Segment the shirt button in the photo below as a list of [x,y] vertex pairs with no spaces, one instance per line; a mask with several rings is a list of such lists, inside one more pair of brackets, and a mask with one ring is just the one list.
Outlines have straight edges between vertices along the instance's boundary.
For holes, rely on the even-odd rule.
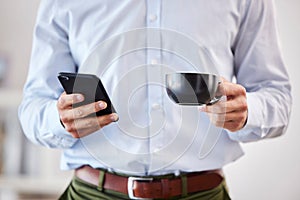
[[163,149],[163,145],[159,145],[157,146],[153,149],[154,154],[155,153],[161,151]]
[[155,153],[159,152],[160,150],[160,148],[156,148],[152,151]]
[[152,104],[152,108],[153,110],[157,110],[161,109],[161,105],[157,103],[153,103],[155,104]]
[[156,20],[157,19],[157,15],[153,14],[152,13],[149,17],[149,20],[152,22]]
[[156,59],[152,59],[151,61],[151,65],[157,65],[158,64],[158,60]]

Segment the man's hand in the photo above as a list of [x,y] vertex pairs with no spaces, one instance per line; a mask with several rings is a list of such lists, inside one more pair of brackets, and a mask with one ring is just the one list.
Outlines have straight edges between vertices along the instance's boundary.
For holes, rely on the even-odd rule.
[[60,119],[64,126],[67,131],[75,138],[80,138],[88,135],[100,129],[100,128],[118,120],[118,116],[115,113],[107,115],[101,116],[91,116],[87,117],[88,115],[104,109],[108,106],[105,102],[101,101],[85,105],[79,107],[73,108],[73,104],[75,104],[84,101],[84,96],[80,94],[70,94],[68,95],[64,92],[59,98],[57,103],[57,107],[60,117]]
[[248,114],[248,108],[246,98],[246,91],[244,87],[240,85],[229,82],[222,78],[222,82],[220,85],[220,91],[222,95],[226,96],[227,100],[225,101],[220,101],[213,105],[201,107],[199,109],[207,113],[211,121],[215,126],[222,127],[229,130],[229,131],[234,132],[239,130],[243,128],[247,120]]

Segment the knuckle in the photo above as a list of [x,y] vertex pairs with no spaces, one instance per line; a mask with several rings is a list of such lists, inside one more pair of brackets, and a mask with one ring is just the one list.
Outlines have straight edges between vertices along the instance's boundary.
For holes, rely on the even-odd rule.
[[77,118],[84,117],[84,113],[83,112],[81,109],[74,109],[73,111],[73,115],[77,117]]
[[239,103],[240,110],[244,111],[248,109],[248,105],[246,99],[244,98],[240,98]]
[[73,127],[67,124],[65,126],[66,131],[71,133],[75,130],[72,128]]
[[88,119],[84,122],[84,126],[87,128],[90,128],[96,126],[94,121],[96,121],[92,119]]
[[248,108],[248,104],[245,98],[244,98],[242,102],[242,106],[244,110],[247,110]]
[[246,90],[242,85],[238,84],[240,92],[243,96],[246,96]]
[[104,118],[100,119],[99,124],[101,128],[111,123],[111,120],[107,117],[102,117]]
[[77,139],[81,137],[80,136],[76,131],[74,132],[70,132],[70,133],[72,137]]
[[77,130],[71,129],[73,131],[68,131],[71,135],[73,138],[80,138],[80,135],[79,135]]
[[243,102],[241,106],[241,109],[244,111],[248,110],[248,106],[246,102]]
[[239,126],[244,120],[244,116],[242,115],[240,115],[237,120],[236,125]]
[[60,118],[63,123],[67,123],[69,121],[69,117],[65,114],[61,114],[60,117]]
[[72,124],[68,123],[66,124],[65,125],[65,130],[70,133],[72,134],[72,133],[76,132],[76,130],[74,126]]
[[247,118],[247,114],[245,113],[243,113],[240,118],[240,123],[244,124]]
[[86,120],[84,124],[85,127],[87,128],[92,127],[92,121],[90,120]]
[[237,131],[238,129],[239,131],[240,123],[236,121],[232,122],[234,123],[231,123],[229,128],[231,128],[229,130],[233,132]]
[[57,102],[57,107],[59,108],[63,108],[65,103],[65,100],[61,97],[60,97]]
[[235,132],[236,130],[236,129],[233,125],[229,125],[231,126],[227,127],[228,130],[232,132]]

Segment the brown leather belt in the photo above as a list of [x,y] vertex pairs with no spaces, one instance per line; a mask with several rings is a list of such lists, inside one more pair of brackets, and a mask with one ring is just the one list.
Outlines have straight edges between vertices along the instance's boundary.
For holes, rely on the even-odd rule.
[[[218,186],[222,182],[223,178],[221,170],[206,171],[204,172],[187,173],[186,175],[175,176],[166,178],[159,176],[159,178],[151,176],[152,177],[126,177],[92,168],[89,166],[84,166],[80,168],[75,170],[75,176],[84,181],[94,185],[98,186],[99,182],[99,178],[100,172],[104,173],[104,179],[102,187],[107,190],[111,190],[122,193],[128,195],[132,199],[147,199],[156,198],[165,199],[171,197],[180,196],[185,193],[189,194],[190,193],[198,192],[212,189]],[[184,179],[186,181],[186,188],[183,187],[185,184],[182,184]]]

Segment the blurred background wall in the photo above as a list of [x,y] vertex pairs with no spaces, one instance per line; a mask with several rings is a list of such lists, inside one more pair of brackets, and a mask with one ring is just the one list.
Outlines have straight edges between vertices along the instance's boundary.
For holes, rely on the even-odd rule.
[[[59,151],[35,146],[28,142],[21,133],[17,118],[17,106],[21,98],[21,90],[26,78],[31,48],[33,28],[39,1],[35,0],[28,1],[8,0],[1,0],[0,13],[0,75],[0,90],[0,199],[40,199],[44,198],[55,199],[61,193],[68,182],[71,175],[69,172],[60,172],[59,167]],[[300,93],[298,88],[300,84],[299,72],[300,66],[300,0],[275,0],[277,11],[278,24],[282,45],[282,49],[291,79],[293,87],[294,104],[289,129],[284,136],[274,139],[243,145],[246,155],[241,159],[225,168],[228,183],[232,199],[245,200],[263,200],[267,199],[278,200],[298,200],[300,196],[300,187],[298,183],[300,179],[300,136],[299,132],[300,106]]]
[[35,19],[39,1],[37,0],[26,1],[12,0],[1,0],[0,13],[0,57],[5,58],[7,62],[7,76],[5,80],[5,85],[13,89],[17,89],[21,88],[26,78],[27,68],[30,56],[30,51],[32,40],[32,31],[34,24]]
[[39,3],[39,0],[22,1],[18,0],[0,0],[0,98],[0,199],[6,200],[23,199],[57,199],[58,194],[62,193],[69,181],[71,176],[70,172],[62,172],[59,168],[59,164],[60,154],[59,150],[48,149],[34,145],[27,141],[21,131],[17,116],[17,107],[21,100],[22,96],[22,88],[26,78],[31,51],[33,29]]
[[269,199],[276,200],[295,200],[300,199],[300,188],[299,184],[300,176],[300,136],[299,132],[300,118],[300,80],[299,76],[300,68],[300,4],[300,0],[275,0],[277,11],[277,19],[279,28],[279,32],[282,45],[282,50],[291,80],[293,89],[293,101],[292,113],[289,127],[287,132],[284,136],[274,139],[244,145],[244,149],[247,154],[243,158],[226,168],[228,179],[228,183],[232,196],[239,200],[265,200]]

